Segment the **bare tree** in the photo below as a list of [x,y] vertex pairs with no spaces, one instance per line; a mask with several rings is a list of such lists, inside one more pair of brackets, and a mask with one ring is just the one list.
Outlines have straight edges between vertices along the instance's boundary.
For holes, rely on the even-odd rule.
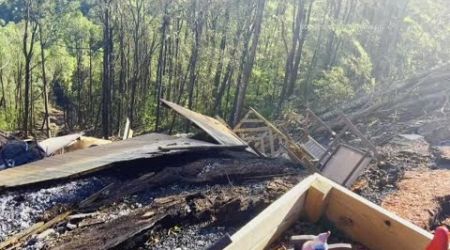
[[264,10],[266,1],[264,0],[257,0],[256,13],[254,24],[253,23],[254,28],[252,41],[249,53],[244,62],[242,76],[238,82],[236,96],[233,110],[232,115],[231,124],[233,125],[237,124],[241,114],[244,104],[247,87],[249,82],[253,67],[257,48],[261,31],[261,27],[263,19]]
[[113,82],[113,42],[113,38],[111,22],[111,16],[112,0],[103,0],[103,72],[102,95],[102,130],[104,138],[108,138],[111,133],[110,129],[111,117],[111,108],[112,96],[111,94]]
[[33,0],[27,0],[25,7],[25,25],[23,39],[23,52],[25,60],[25,86],[24,101],[23,120],[22,129],[26,137],[31,130],[30,121],[31,123],[30,114],[30,99],[31,79],[32,69],[31,64],[32,62],[35,39],[38,27],[32,16]]

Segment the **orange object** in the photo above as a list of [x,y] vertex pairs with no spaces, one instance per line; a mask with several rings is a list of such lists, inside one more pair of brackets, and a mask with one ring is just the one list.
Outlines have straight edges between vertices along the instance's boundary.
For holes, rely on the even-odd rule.
[[428,246],[427,246],[426,250],[448,250],[449,244],[449,233],[448,229],[444,226],[439,226],[441,227],[436,228],[434,236],[432,240]]

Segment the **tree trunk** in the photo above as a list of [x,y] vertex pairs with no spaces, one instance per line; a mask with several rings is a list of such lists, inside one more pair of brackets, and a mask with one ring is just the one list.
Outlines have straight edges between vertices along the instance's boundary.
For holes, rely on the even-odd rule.
[[[31,19],[32,5],[33,0],[27,0],[26,6],[25,25],[23,40],[23,52],[25,60],[25,90],[24,97],[23,118],[23,122],[22,129],[25,136],[28,136],[29,131],[33,128],[29,128],[30,108],[30,99],[31,79],[31,75],[32,71],[31,64],[32,61],[34,44],[37,25],[33,24]],[[31,37],[29,40],[30,25],[31,27]]]
[[194,0],[193,4],[194,12],[196,15],[194,22],[194,29],[193,31],[195,35],[194,38],[195,40],[192,49],[190,64],[189,78],[188,93],[188,108],[192,110],[194,91],[195,85],[197,74],[196,75],[197,69],[197,65],[199,53],[201,45],[201,39],[203,31],[204,17],[203,9],[197,10],[197,0]]
[[89,79],[88,98],[88,110],[90,115],[87,117],[89,117],[89,121],[91,124],[94,120],[94,116],[91,114],[94,114],[93,95],[93,69],[92,65],[93,49],[93,41],[92,37],[90,37],[89,48]]
[[45,131],[46,135],[49,139],[51,137],[50,130],[49,108],[48,91],[48,85],[46,76],[45,61],[45,45],[43,40],[43,36],[42,27],[40,24],[39,30],[39,34],[41,50],[41,67],[42,71],[43,89],[44,109],[44,119],[42,129],[43,129],[45,124],[46,129]]
[[82,115],[82,109],[81,107],[83,102],[82,101],[82,86],[83,86],[81,73],[82,53],[79,45],[80,41],[76,40],[75,48],[76,50],[76,72],[77,78],[76,76],[77,86],[77,104],[76,108],[77,122],[78,126],[81,126],[83,122]]
[[314,0],[310,0],[308,10],[305,10],[305,0],[299,0],[299,4],[295,21],[294,36],[292,40],[292,45],[285,68],[285,76],[282,90],[280,96],[279,101],[276,112],[276,116],[280,115],[283,108],[285,102],[293,93],[295,84],[297,80],[300,63],[302,58],[303,48],[304,43],[306,40],[311,13]]
[[111,133],[110,129],[111,113],[111,97],[112,75],[112,29],[110,24],[111,20],[111,0],[104,0],[103,27],[103,72],[102,95],[102,127],[103,137],[107,139]]
[[214,104],[210,112],[213,114],[218,114],[219,112],[218,108],[219,106],[219,102],[221,102],[223,94],[224,88],[222,88],[221,83],[220,85],[222,74],[224,61],[225,47],[226,49],[227,34],[229,19],[230,18],[229,13],[229,9],[227,8],[225,15],[225,23],[223,27],[222,28],[222,36],[220,44],[220,55],[219,62],[217,65],[215,74],[214,79],[213,96],[214,94],[215,98]]
[[164,51],[166,47],[166,43],[167,29],[170,23],[170,18],[167,12],[167,4],[166,7],[166,12],[163,18],[163,22],[161,27],[160,50],[157,69],[157,73],[156,100],[155,100],[157,105],[156,110],[156,114],[155,131],[159,131],[160,121],[160,117],[161,113],[160,108],[160,98],[162,98],[162,90],[164,71],[164,62],[165,60]]
[[2,61],[0,56],[0,81],[2,93],[2,97],[0,99],[0,107],[4,107],[3,108],[6,115],[7,110],[7,106],[8,106],[6,98],[5,90],[5,86],[3,76],[4,78],[4,72],[3,70],[4,66],[2,65]]
[[237,123],[240,117],[245,100],[245,96],[248,84],[252,71],[253,67],[260,34],[266,0],[257,0],[256,15],[254,23],[254,31],[253,35],[252,42],[249,53],[243,66],[243,73],[237,87],[237,97],[234,106],[233,112],[233,116],[231,124],[233,126]]

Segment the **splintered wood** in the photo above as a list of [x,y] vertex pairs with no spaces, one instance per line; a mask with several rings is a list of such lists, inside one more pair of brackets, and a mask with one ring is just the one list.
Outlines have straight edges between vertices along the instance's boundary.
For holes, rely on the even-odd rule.
[[397,184],[398,190],[385,198],[381,205],[385,208],[423,228],[428,229],[432,229],[443,208],[441,201],[449,197],[450,195],[450,171],[442,169],[443,170],[423,171],[406,171],[403,179]]

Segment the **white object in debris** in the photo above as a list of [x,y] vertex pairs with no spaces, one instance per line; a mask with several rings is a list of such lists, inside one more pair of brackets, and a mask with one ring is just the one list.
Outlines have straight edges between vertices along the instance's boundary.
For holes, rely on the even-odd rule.
[[66,226],[69,230],[73,230],[77,228],[77,225],[73,224],[69,222],[66,224]]
[[315,237],[315,239],[310,241],[305,242],[302,247],[302,250],[327,250],[328,248],[327,240],[331,233],[329,230],[328,232],[322,233]]
[[415,134],[400,134],[399,136],[406,139],[410,140],[414,140],[412,141],[421,139],[425,138],[421,135]]
[[39,240],[42,240],[47,238],[48,237],[56,234],[56,231],[53,229],[48,229],[38,235],[37,236],[36,238]]
[[72,134],[63,136],[55,137],[44,140],[40,142],[38,142],[38,145],[43,149],[47,156],[49,156],[61,149],[69,145],[78,139],[84,134],[82,133],[74,133],[76,134]]

